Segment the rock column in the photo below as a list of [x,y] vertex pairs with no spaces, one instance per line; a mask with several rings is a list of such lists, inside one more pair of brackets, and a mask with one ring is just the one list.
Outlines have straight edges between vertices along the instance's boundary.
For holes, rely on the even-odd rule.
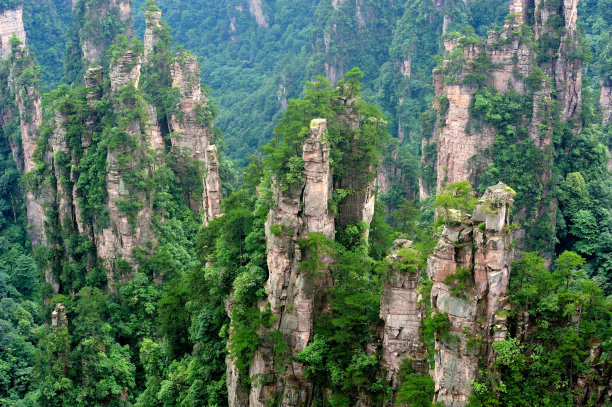
[[466,407],[471,391],[471,384],[476,379],[479,369],[479,362],[483,359],[491,368],[493,361],[492,342],[505,339],[507,332],[506,316],[507,290],[513,256],[512,233],[509,224],[509,209],[513,201],[514,191],[501,183],[488,189],[479,201],[472,217],[465,215],[457,226],[446,226],[432,256],[428,259],[428,274],[433,283],[430,302],[435,311],[447,317],[451,325],[449,332],[436,334],[434,379],[435,383],[435,401],[441,402],[450,407]]

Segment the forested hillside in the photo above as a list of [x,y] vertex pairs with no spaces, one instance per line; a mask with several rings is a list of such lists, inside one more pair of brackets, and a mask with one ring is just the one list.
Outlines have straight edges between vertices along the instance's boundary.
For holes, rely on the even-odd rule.
[[463,1],[395,0],[0,0],[0,406],[229,406],[233,407],[296,406],[377,406],[460,407],[526,406],[607,407],[612,405],[612,65],[610,0]]

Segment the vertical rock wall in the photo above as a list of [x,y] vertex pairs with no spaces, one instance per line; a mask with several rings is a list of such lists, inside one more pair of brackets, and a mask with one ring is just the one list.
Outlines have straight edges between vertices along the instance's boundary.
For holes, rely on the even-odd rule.
[[387,260],[391,268],[391,273],[385,284],[381,298],[380,316],[384,323],[384,330],[382,342],[382,353],[381,358],[383,367],[387,370],[389,380],[394,388],[399,384],[398,371],[403,360],[410,359],[412,367],[415,371],[428,374],[427,351],[420,330],[421,325],[425,312],[425,308],[419,291],[420,279],[420,271],[416,266],[412,272],[401,271],[397,265],[406,261],[402,256],[404,251],[413,252],[416,257],[416,252],[412,247],[412,242],[400,239],[395,241],[395,249]]
[[[13,158],[18,169],[25,174],[35,169],[34,154],[37,146],[39,135],[39,128],[42,122],[42,99],[40,91],[36,85],[39,78],[35,62],[24,45],[26,41],[22,18],[22,9],[20,5],[17,9],[7,9],[0,16],[0,36],[1,46],[0,57],[7,60],[8,68],[8,76],[1,78],[4,82],[1,97],[5,100],[6,104],[0,117],[0,123],[11,147]],[[32,185],[26,185],[26,207],[28,223],[28,231],[34,248],[48,244],[44,228],[47,218],[45,214],[45,206],[53,202],[54,198],[49,185],[42,185],[34,189]],[[50,284],[54,292],[59,291],[59,283],[48,268],[44,270],[46,282]],[[27,81],[22,80],[22,75],[25,70],[30,70],[36,74]],[[8,42],[14,35],[22,43],[11,46]],[[49,162],[51,158],[49,153],[42,158]],[[20,139],[20,143],[15,142]]]
[[603,117],[602,124],[605,126],[612,123],[612,83],[606,83],[602,83],[602,85],[600,96],[600,106],[602,111]]
[[[307,238],[309,233],[320,233],[332,240],[334,236],[334,219],[328,208],[328,202],[331,197],[332,187],[332,178],[329,165],[329,148],[325,136],[327,122],[321,119],[316,119],[311,122],[311,132],[303,146],[304,172],[302,185],[289,191],[277,189],[274,206],[266,223],[269,277],[266,287],[272,314],[278,318],[278,328],[287,338],[292,357],[287,366],[284,374],[278,376],[274,382],[266,384],[258,383],[252,387],[249,406],[262,406],[272,394],[282,394],[282,406],[293,405],[312,401],[313,393],[312,384],[302,375],[302,364],[295,359],[296,355],[304,349],[312,338],[313,325],[316,312],[321,312],[322,302],[321,294],[329,287],[330,282],[326,270],[332,260],[324,254],[321,259],[325,269],[316,275],[300,269],[300,263],[302,256],[298,243],[300,239]],[[268,357],[272,352],[264,347],[256,352],[251,368],[250,377],[273,373],[273,361]],[[282,234],[276,234],[271,230],[273,226],[281,228]]]
[[169,124],[170,131],[177,134],[170,139],[175,152],[191,161],[198,163],[205,169],[209,158],[212,166],[212,172],[210,168],[203,187],[203,196],[190,195],[188,199],[190,208],[205,215],[205,221],[209,221],[219,216],[220,195],[218,185],[218,161],[216,149],[207,150],[213,141],[213,135],[210,108],[208,98],[202,91],[200,81],[200,69],[196,57],[190,54],[183,53],[178,55],[171,69],[174,88],[180,89],[180,101],[177,111],[170,119]]
[[25,44],[26,40],[26,35],[23,22],[23,8],[20,4],[13,9],[6,9],[0,13],[0,58],[5,59],[9,56],[11,52],[10,39],[14,36]]
[[98,1],[94,2],[86,0],[77,0],[74,9],[77,10],[76,22],[80,22],[79,27],[80,49],[87,66],[102,60],[109,45],[107,37],[101,36],[98,31],[106,29],[98,27],[105,24],[104,21],[109,17],[118,18],[121,31],[128,37],[133,36],[131,0],[116,0]]
[[[513,257],[512,233],[509,227],[509,212],[513,199],[514,192],[505,185],[501,183],[489,188],[479,201],[472,216],[463,215],[462,221],[455,226],[446,225],[432,256],[428,259],[428,274],[433,283],[431,295],[431,304],[436,313],[445,313],[451,324],[450,333],[436,335],[434,380],[435,384],[435,401],[439,401],[450,407],[464,407],[471,393],[471,384],[477,377],[480,361],[491,367],[493,360],[492,342],[506,338],[507,329],[504,308],[507,304],[507,289]],[[464,282],[468,289],[457,289],[457,283],[450,276],[467,271]]]
[[[434,69],[434,81],[436,97],[434,106],[439,112],[433,138],[429,141],[424,139],[424,149],[430,141],[437,144],[437,158],[435,163],[423,163],[434,166],[437,176],[436,188],[438,192],[446,185],[454,182],[467,180],[477,185],[482,165],[476,165],[478,160],[484,165],[489,158],[481,153],[493,143],[497,130],[481,122],[476,123],[470,116],[469,107],[478,88],[465,79],[477,72],[477,57],[488,60],[492,69],[485,71],[487,85],[501,93],[513,90],[525,95],[528,90],[525,78],[530,75],[535,67],[541,68],[551,80],[542,82],[541,88],[531,93],[533,109],[530,121],[525,123],[536,146],[545,149],[552,142],[552,129],[542,133],[540,126],[549,113],[546,109],[547,102],[553,99],[559,100],[561,107],[561,120],[568,122],[578,118],[581,100],[581,63],[579,59],[572,59],[568,57],[578,46],[578,35],[576,29],[576,0],[564,1],[560,10],[553,10],[537,1],[536,11],[530,11],[527,3],[521,0],[513,0],[510,5],[510,14],[501,32],[490,32],[487,41],[481,44],[465,43],[462,38],[445,40],[446,57],[441,68]],[[536,55],[532,41],[553,33],[548,21],[555,13],[564,20],[563,35],[558,50],[549,50],[551,62],[541,62],[541,56]],[[421,181],[420,190],[421,199],[431,195],[433,187]],[[527,36],[524,25],[529,20],[533,26],[535,38],[531,39]],[[550,171],[543,170],[541,180],[545,186],[551,175]]]
[[[141,168],[142,161],[146,158],[147,142],[142,136],[146,124],[139,119],[132,119],[123,129],[133,141],[133,146],[123,145],[116,149],[109,149],[107,156],[108,167],[106,177],[106,184],[110,225],[97,235],[95,239],[99,256],[113,261],[119,257],[131,264],[135,264],[133,249],[141,247],[148,242],[154,241],[154,235],[151,226],[151,219],[153,214],[152,203],[149,198],[148,194],[130,188],[124,177],[127,172]],[[126,98],[119,98],[122,92],[138,88],[140,80],[141,56],[128,49],[124,54],[117,58],[111,65],[109,73],[112,97],[117,112],[128,112],[134,110],[139,101]],[[134,198],[141,203],[141,208],[138,212],[135,222],[130,220],[129,216],[119,208],[120,203]],[[122,163],[121,158],[127,155],[132,156],[128,163]],[[151,177],[151,169],[146,167],[147,174]],[[111,284],[113,280],[112,273],[108,277]]]
[[[84,72],[86,111],[65,112],[63,106],[58,105],[52,125],[53,129],[45,145],[37,145],[42,121],[41,97],[35,79],[24,81],[20,73],[36,66],[24,46],[14,46],[8,62],[10,69],[2,95],[14,101],[2,116],[2,126],[15,122],[20,133],[21,145],[14,143],[19,137],[9,137],[18,169],[37,177],[27,194],[28,221],[33,245],[48,244],[57,257],[52,260],[59,265],[64,260],[86,262],[85,269],[92,270],[98,258],[106,269],[109,286],[118,281],[126,281],[132,276],[128,273],[118,276],[115,272],[121,260],[135,267],[134,249],[155,246],[156,237],[152,227],[153,207],[152,194],[130,181],[136,176],[152,177],[155,166],[161,163],[159,154],[167,149],[154,107],[146,104],[140,87],[143,55],[131,47],[112,60],[108,72],[108,82],[104,81],[107,71],[96,62]],[[221,188],[219,174],[219,160],[216,147],[211,145],[212,125],[199,123],[200,108],[208,102],[200,89],[199,68],[195,58],[182,55],[177,58],[175,81],[182,99],[176,115],[186,118],[177,121],[182,127],[174,126],[176,147],[190,152],[190,158],[198,160],[202,186],[194,197],[194,207],[206,208],[207,220],[220,216]],[[95,199],[104,199],[104,210],[84,217],[82,206],[83,193],[79,184],[79,161],[88,154],[97,135],[105,128],[110,117],[117,121],[107,137],[116,138],[115,143],[109,143],[106,153],[105,193]],[[125,27],[124,32],[130,33],[131,10],[129,1],[115,0],[101,4],[102,9],[94,9],[95,3],[79,0],[76,5],[80,18],[92,13],[104,17],[114,12]],[[66,242],[62,242],[63,237],[81,234],[94,244],[96,252],[78,259],[66,258]],[[89,62],[99,60],[107,48],[82,36],[81,52],[90,56]],[[44,272],[55,293],[61,289],[57,278],[50,268]],[[98,109],[101,100],[106,100],[116,116],[101,117],[108,111]],[[82,132],[77,135],[66,131],[77,120],[82,120]],[[58,215],[48,220],[43,209],[49,207]],[[34,152],[39,147],[43,162],[35,162]],[[48,243],[45,236],[50,232],[54,240]],[[40,181],[39,177],[46,177],[53,182]],[[159,23],[159,14],[150,16]],[[168,80],[173,79],[168,66]],[[130,214],[130,204],[137,208]],[[48,171],[38,172],[41,165]],[[156,52],[151,45],[147,52]],[[66,109],[73,109],[69,100]],[[154,27],[156,22],[150,22],[149,27]],[[156,40],[149,35],[149,42]],[[81,142],[77,149],[75,141]]]

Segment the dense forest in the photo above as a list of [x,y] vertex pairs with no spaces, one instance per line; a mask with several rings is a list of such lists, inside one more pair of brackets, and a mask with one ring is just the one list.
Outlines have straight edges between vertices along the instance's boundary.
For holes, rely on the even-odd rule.
[[0,0],[0,406],[259,406],[612,406],[612,4],[610,0],[461,1],[395,0]]

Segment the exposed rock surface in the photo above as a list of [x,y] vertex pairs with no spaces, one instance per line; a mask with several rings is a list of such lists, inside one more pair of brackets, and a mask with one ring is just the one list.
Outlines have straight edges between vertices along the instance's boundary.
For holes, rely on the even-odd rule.
[[602,123],[604,126],[608,124],[612,123],[612,83],[604,83],[601,90],[600,97],[600,104],[602,111],[603,115],[603,119]]
[[402,257],[403,251],[410,251],[416,254],[411,241],[399,239],[395,241],[395,249],[388,258],[392,272],[385,285],[381,298],[380,316],[384,323],[384,331],[382,343],[382,363],[388,374],[388,378],[395,388],[399,382],[397,376],[402,360],[410,359],[414,370],[421,373],[428,374],[427,351],[420,330],[421,323],[425,313],[425,308],[419,292],[420,272],[415,266],[414,272],[399,271],[397,265],[406,261]]
[[[146,124],[137,119],[132,119],[123,129],[136,143],[134,147],[122,146],[118,149],[109,149],[107,157],[108,167],[106,177],[106,186],[108,198],[108,208],[110,225],[95,237],[98,255],[102,258],[113,261],[120,258],[126,261],[131,265],[135,265],[133,249],[141,247],[146,243],[154,240],[154,235],[151,227],[152,203],[146,193],[131,190],[124,178],[125,174],[140,167],[146,153],[147,143],[140,136]],[[111,64],[109,76],[116,110],[120,112],[134,110],[136,102],[119,97],[122,92],[129,91],[129,87],[138,88],[140,78],[141,56],[128,49],[115,61]],[[130,219],[127,213],[120,209],[120,203],[131,199],[139,201],[142,208],[138,211],[135,221]],[[131,161],[121,164],[121,156],[131,156]],[[108,274],[108,280],[111,285],[113,281],[113,274]]]
[[250,14],[255,18],[255,20],[260,27],[268,27],[267,17],[264,14],[262,7],[263,0],[248,0],[249,10]]
[[[280,396],[282,406],[307,405],[315,400],[312,382],[302,375],[302,363],[295,358],[312,340],[314,317],[325,308],[324,294],[331,283],[327,270],[332,261],[330,255],[320,254],[320,270],[315,274],[302,269],[301,261],[310,255],[301,251],[299,241],[308,237],[310,233],[319,233],[330,239],[334,239],[334,217],[327,207],[332,191],[332,175],[330,171],[329,148],[325,135],[327,124],[325,119],[314,119],[310,126],[310,135],[305,141],[302,148],[302,157],[304,161],[303,179],[301,185],[285,190],[279,187],[275,189],[274,204],[266,223],[267,255],[269,277],[266,286],[269,307],[277,322],[276,328],[282,332],[289,346],[290,356],[278,373],[275,369],[272,344],[265,342],[258,348],[252,360],[249,373],[252,383],[248,400],[231,399],[230,406],[263,406],[276,396]],[[236,380],[228,380],[228,391],[231,395],[237,390],[235,386]],[[228,374],[236,370],[232,366],[228,366]]]
[[[36,180],[28,190],[27,203],[30,232],[34,245],[46,244],[56,256],[51,263],[59,264],[63,261],[82,262],[87,272],[99,266],[106,270],[109,285],[131,279],[130,267],[136,266],[135,249],[152,250],[157,243],[152,220],[154,212],[151,192],[133,182],[135,177],[151,178],[161,152],[171,152],[163,137],[155,106],[145,103],[140,87],[143,55],[136,49],[129,47],[111,60],[107,83],[105,69],[96,63],[86,70],[84,78],[86,106],[75,113],[70,101],[58,103],[46,145],[38,146],[39,131],[42,124],[41,96],[34,80],[22,83],[20,76],[24,69],[35,68],[26,48],[17,45],[9,57],[10,74],[2,80],[8,85],[2,88],[2,96],[11,101],[2,118],[3,127],[10,121],[19,130],[22,145],[11,145],[18,168],[25,173],[31,173]],[[176,111],[183,111],[173,124],[174,148],[189,151],[188,157],[197,161],[202,186],[193,197],[193,206],[205,210],[206,219],[220,217],[221,187],[219,173],[219,160],[216,147],[210,144],[213,124],[199,122],[208,99],[201,93],[198,63],[192,56],[179,55],[172,75],[168,65],[168,84],[174,79],[182,100]],[[91,207],[85,215],[82,206],[84,193],[78,170],[80,162],[91,150],[106,155],[106,170],[96,195],[102,210],[92,213]],[[120,20],[126,22],[132,18],[128,0],[111,0],[100,10],[91,8],[97,3],[79,0],[75,8],[88,13],[117,13]],[[95,249],[77,258],[70,257],[63,248],[69,244],[62,237],[78,235],[90,241]],[[54,292],[60,291],[60,284],[50,265],[45,271],[46,279]],[[99,142],[100,133],[112,140],[101,150],[92,144]],[[106,127],[108,108],[114,112],[115,125]],[[152,13],[148,27],[159,25],[159,14]],[[67,130],[74,124],[83,128],[76,134]],[[55,215],[48,219],[44,210],[47,205]],[[83,53],[87,54],[88,44],[82,43]],[[34,151],[38,147],[40,152],[35,161]],[[147,52],[157,52],[152,45]],[[20,137],[9,137],[12,142]]]
[[189,201],[191,209],[205,214],[207,221],[219,216],[220,196],[218,186],[214,180],[218,178],[218,160],[214,158],[217,149],[207,151],[213,140],[211,116],[208,98],[202,91],[200,83],[200,68],[195,56],[188,54],[179,54],[172,67],[173,86],[180,90],[180,102],[176,114],[171,117],[169,124],[170,131],[176,133],[176,137],[172,137],[171,142],[175,152],[185,157],[184,161],[192,161],[204,167],[209,157],[213,166],[213,170],[207,178],[204,187],[204,199],[200,196],[190,196]]
[[[603,126],[606,126],[612,123],[612,83],[606,82],[602,84],[600,96],[600,105],[603,117],[602,122]],[[612,157],[611,157],[608,164],[610,170],[612,171]]]
[[[3,84],[0,96],[5,102],[0,121],[1,125],[10,145],[13,157],[18,170],[25,174],[35,169],[34,155],[39,135],[39,128],[42,122],[42,96],[36,85],[38,75],[36,64],[25,45],[25,34],[21,17],[22,13],[20,5],[16,10],[6,9],[0,17],[0,33],[10,39],[14,32],[22,43],[12,47],[2,39],[2,51],[6,45],[9,53],[1,52],[1,57],[8,59],[8,74],[2,77]],[[49,185],[43,185],[37,188],[27,185],[26,194],[26,206],[29,234],[34,248],[48,244],[44,228],[47,218],[45,214],[45,206],[53,202],[54,198]],[[46,282],[50,284],[54,292],[59,291],[59,283],[48,267],[44,270]],[[27,68],[36,74],[30,81],[23,81],[20,76]],[[48,154],[42,158],[50,162],[52,156]],[[16,143],[20,139],[20,144]]]
[[[431,142],[437,143],[437,158],[435,163],[425,163],[434,166],[437,176],[437,184],[435,188],[438,192],[446,185],[454,182],[468,180],[477,185],[481,169],[486,167],[486,162],[476,166],[475,156],[481,161],[488,159],[481,153],[492,145],[497,130],[481,122],[476,123],[470,116],[469,107],[478,88],[465,79],[476,73],[477,57],[490,61],[491,69],[486,72],[486,83],[501,93],[512,90],[532,96],[533,114],[525,124],[534,143],[542,149],[551,144],[552,130],[542,132],[540,125],[548,113],[545,107],[551,99],[557,99],[561,105],[561,120],[568,122],[578,117],[581,99],[581,63],[579,59],[570,59],[566,57],[578,46],[576,28],[576,0],[564,1],[559,12],[537,3],[535,12],[522,0],[513,0],[510,4],[510,15],[501,32],[490,32],[487,41],[483,43],[463,43],[461,39],[447,39],[444,44],[448,55],[441,68],[434,69],[434,81],[436,96],[434,107],[440,112],[432,140],[424,140],[424,147]],[[559,50],[549,50],[551,63],[539,62],[524,25],[526,21],[535,19],[534,29],[536,41],[540,36],[552,34],[548,20],[556,13],[564,22],[564,32]],[[542,82],[537,90],[529,93],[525,78],[531,74],[536,66],[541,68],[551,80]],[[432,194],[434,187],[421,181],[421,199]],[[552,174],[544,170],[541,175],[544,186]]]
[[[431,295],[431,304],[435,311],[447,315],[451,324],[450,331],[447,336],[436,334],[434,379],[435,383],[435,401],[439,401],[450,407],[461,407],[466,405],[471,392],[471,383],[475,380],[479,370],[479,356],[491,367],[493,360],[492,342],[506,338],[507,327],[504,307],[508,305],[506,293],[510,274],[510,265],[513,259],[512,233],[509,227],[509,212],[513,199],[514,192],[505,185],[501,183],[489,188],[479,201],[472,216],[462,215],[464,220],[455,226],[446,225],[432,256],[428,259],[428,274],[433,283]],[[463,270],[469,272],[465,282],[467,289],[457,289],[457,282],[450,277]]]
[[221,183],[219,172],[219,160],[217,148],[215,145],[209,145],[206,149],[206,169],[205,186],[204,190],[205,194],[205,200],[204,204],[206,213],[206,219],[209,220],[215,219],[221,216],[221,202],[222,198]]
[[26,35],[23,22],[23,7],[20,5],[13,9],[8,8],[0,12],[0,58],[4,59],[7,58],[11,51],[10,39],[14,36],[25,44],[26,40]]
[[158,40],[157,31],[162,27],[160,22],[162,14],[161,11],[155,10],[146,10],[146,26],[144,40],[144,58],[146,62],[150,53],[154,51],[154,48]]
[[53,329],[68,327],[67,313],[66,308],[62,303],[57,303],[55,306],[51,316],[51,325]]
[[106,39],[100,37],[92,27],[104,24],[104,20],[109,17],[114,18],[118,18],[124,34],[129,37],[133,35],[131,0],[112,0],[100,2],[94,2],[83,0],[77,0],[74,7],[81,16],[77,15],[77,21],[79,20],[88,23],[81,25],[79,33],[82,55],[89,65],[94,62],[99,62],[103,57],[109,45]]

